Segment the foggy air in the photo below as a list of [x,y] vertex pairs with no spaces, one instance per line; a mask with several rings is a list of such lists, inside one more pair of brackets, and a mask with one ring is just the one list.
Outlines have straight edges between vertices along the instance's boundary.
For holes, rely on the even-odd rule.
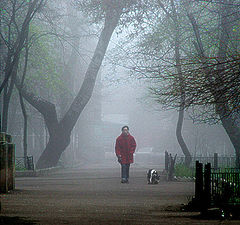
[[204,218],[216,224],[219,219],[239,219],[238,213],[240,190],[240,122],[239,118],[240,88],[239,76],[240,48],[239,42],[240,0],[207,1],[171,0],[70,0],[11,0],[1,0],[0,5],[0,166],[0,224],[95,224],[184,224],[191,220],[195,223],[205,224]]

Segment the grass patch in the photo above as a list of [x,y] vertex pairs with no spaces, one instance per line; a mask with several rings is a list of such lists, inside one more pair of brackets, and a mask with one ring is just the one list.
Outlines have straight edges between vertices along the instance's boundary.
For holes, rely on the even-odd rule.
[[16,166],[15,169],[17,171],[26,171],[28,169],[18,166]]
[[193,168],[187,168],[189,167],[185,166],[185,164],[176,164],[175,167],[174,175],[177,177],[194,177],[195,175],[195,170],[191,169]]

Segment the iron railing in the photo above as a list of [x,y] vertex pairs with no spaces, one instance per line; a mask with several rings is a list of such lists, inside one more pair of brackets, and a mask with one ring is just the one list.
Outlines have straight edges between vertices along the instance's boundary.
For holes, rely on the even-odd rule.
[[196,161],[196,169],[195,192],[195,197],[198,203],[201,205],[200,208],[205,209],[209,207],[210,205],[220,207],[230,205],[240,205],[240,169],[230,168],[217,169],[211,168],[211,163],[205,164],[203,169],[203,164]]
[[27,156],[26,158],[26,162],[24,157],[16,157],[15,164],[16,171],[17,170],[34,170],[34,167],[33,156]]
[[[216,156],[218,157],[211,156],[207,157],[201,156],[195,156],[191,158],[193,159],[192,160],[190,166],[191,168],[195,168],[195,162],[198,161],[204,164],[211,163],[213,166],[217,164],[217,167],[221,167],[225,168],[236,167],[236,157],[234,156]],[[177,156],[176,160],[176,164],[184,164],[185,160],[185,157],[183,156]]]
[[212,169],[211,172],[211,193],[212,201],[213,201],[218,205],[229,203],[234,203],[232,204],[240,203],[240,169],[230,168],[226,168],[224,169]]

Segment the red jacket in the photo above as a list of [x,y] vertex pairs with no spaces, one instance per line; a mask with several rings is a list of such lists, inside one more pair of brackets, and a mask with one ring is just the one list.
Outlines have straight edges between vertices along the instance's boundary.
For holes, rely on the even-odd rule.
[[129,164],[133,163],[133,154],[135,151],[136,147],[136,143],[134,137],[129,134],[130,135],[126,135],[122,134],[116,139],[115,150],[115,154],[116,152],[117,157],[121,157],[122,161],[121,160],[121,164]]

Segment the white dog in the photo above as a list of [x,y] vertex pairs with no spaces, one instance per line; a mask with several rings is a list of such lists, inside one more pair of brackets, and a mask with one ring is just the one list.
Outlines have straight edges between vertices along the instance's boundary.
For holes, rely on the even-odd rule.
[[149,169],[147,173],[147,176],[148,184],[158,184],[159,182],[160,177],[155,169]]

